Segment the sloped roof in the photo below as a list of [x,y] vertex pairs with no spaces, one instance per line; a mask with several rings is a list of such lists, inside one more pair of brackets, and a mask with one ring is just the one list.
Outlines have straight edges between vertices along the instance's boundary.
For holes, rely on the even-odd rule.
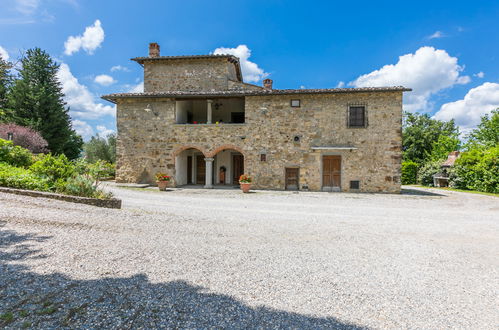
[[149,57],[151,56],[139,57],[131,58],[132,61],[135,61],[142,65],[146,62],[153,61],[159,61],[180,60],[205,59],[225,58],[231,63],[235,64],[237,74],[239,81],[243,81],[241,68],[240,65],[239,58],[233,55],[227,54],[210,54],[206,55],[185,55],[165,56]]
[[155,92],[133,93],[118,93],[103,95],[102,98],[114,103],[117,99],[132,98],[182,98],[188,97],[192,98],[199,97],[225,97],[279,95],[312,94],[326,94],[345,93],[380,92],[388,92],[399,91],[403,92],[413,90],[402,86],[394,86],[392,87],[372,87],[350,88],[311,89],[273,89],[251,90],[230,90],[194,91],[173,91]]
[[450,153],[449,154],[447,160],[440,166],[444,167],[452,167],[457,159],[458,159],[460,152],[458,151],[454,151]]

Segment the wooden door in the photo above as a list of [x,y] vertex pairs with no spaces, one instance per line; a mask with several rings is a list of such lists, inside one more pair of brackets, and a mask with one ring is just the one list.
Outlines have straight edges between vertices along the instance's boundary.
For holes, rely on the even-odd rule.
[[197,155],[196,158],[196,183],[199,184],[205,184],[206,167],[204,158],[206,158],[202,155]]
[[242,155],[233,155],[232,158],[232,168],[233,180],[233,184],[238,184],[239,180],[239,178],[243,173],[244,175],[244,156]]
[[286,168],[285,171],[285,189],[288,190],[298,190],[299,188],[299,169],[297,168]]
[[341,184],[341,156],[323,156],[323,188],[340,188]]
[[192,168],[193,170],[192,164],[192,160],[193,160],[192,156],[187,156],[187,184],[189,184],[193,183],[192,176]]

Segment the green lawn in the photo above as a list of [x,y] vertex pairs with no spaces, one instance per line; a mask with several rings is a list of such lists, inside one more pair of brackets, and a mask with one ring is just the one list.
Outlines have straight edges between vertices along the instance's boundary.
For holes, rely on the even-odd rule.
[[469,193],[485,195],[490,196],[499,197],[499,194],[497,193],[491,193],[478,191],[470,190],[457,189],[453,188],[433,187],[426,186],[420,185],[408,185],[411,186],[423,188],[427,188],[439,190],[443,190],[452,191]]

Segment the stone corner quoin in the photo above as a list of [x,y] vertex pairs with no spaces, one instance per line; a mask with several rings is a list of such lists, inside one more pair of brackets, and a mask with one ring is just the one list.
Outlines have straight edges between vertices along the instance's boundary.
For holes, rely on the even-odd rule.
[[157,171],[172,175],[174,186],[197,184],[206,188],[235,184],[239,175],[245,173],[253,178],[253,188],[322,191],[382,192],[397,193],[401,190],[400,178],[402,147],[402,93],[411,90],[403,87],[314,89],[281,90],[272,88],[273,80],[265,79],[262,87],[244,83],[238,58],[231,55],[160,56],[159,45],[151,43],[148,57],[133,58],[144,67],[144,93],[112,93],[102,98],[117,104],[117,182],[132,183],[154,183]]

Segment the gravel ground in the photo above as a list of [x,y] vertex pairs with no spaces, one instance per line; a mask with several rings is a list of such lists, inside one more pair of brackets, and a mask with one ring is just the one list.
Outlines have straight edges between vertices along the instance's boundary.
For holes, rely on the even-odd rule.
[[401,195],[327,193],[258,192],[244,195],[237,190],[203,190],[189,189],[161,192],[150,189],[117,188],[109,184],[108,188],[123,200],[123,210],[106,209],[51,200],[0,193],[0,327],[77,328],[335,328],[349,329],[370,328],[455,328],[496,329],[499,323],[498,304],[499,199],[494,197],[434,190],[414,189]]

